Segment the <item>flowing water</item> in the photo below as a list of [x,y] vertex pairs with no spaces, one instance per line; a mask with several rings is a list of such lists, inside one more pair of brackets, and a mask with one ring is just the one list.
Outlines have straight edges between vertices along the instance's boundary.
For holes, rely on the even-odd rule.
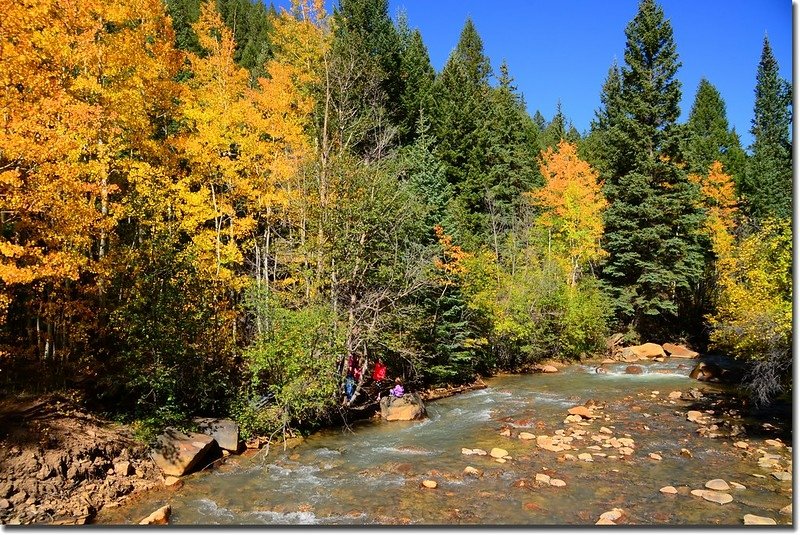
[[[573,365],[556,374],[514,375],[491,378],[489,387],[427,404],[428,419],[412,422],[367,422],[317,433],[286,452],[278,446],[251,456],[232,457],[221,468],[186,477],[182,489],[153,491],[120,508],[102,511],[97,523],[134,523],[165,503],[172,504],[171,524],[388,524],[593,525],[602,513],[616,507],[625,513],[618,523],[645,525],[741,525],[744,513],[775,518],[779,524],[791,523],[791,517],[778,512],[792,501],[792,481],[780,481],[769,474],[776,471],[791,471],[791,430],[779,427],[788,423],[749,420],[730,407],[732,393],[687,377],[695,361],[673,359],[663,363],[645,363],[643,375],[624,374],[625,364],[608,365],[609,374],[597,374],[593,366]],[[734,500],[721,506],[688,493],[715,478],[738,482],[747,488],[729,490]],[[537,447],[535,440],[520,440],[519,432],[553,436],[558,429],[574,438],[569,451],[553,452]],[[600,418],[580,423],[564,423],[569,408],[591,399],[605,404]],[[687,410],[713,410],[720,419],[715,437],[698,433],[699,424],[686,420]],[[633,438],[633,454],[625,455],[607,445],[609,436],[597,434],[605,426],[615,438]],[[490,450],[495,447],[506,449],[511,459],[501,465],[490,456],[462,455],[462,448]],[[687,392],[695,387],[706,393],[701,400],[669,400],[670,391]],[[778,456],[778,467],[760,467],[758,449]],[[536,482],[536,473],[563,480],[567,485],[558,487]],[[482,472],[480,478],[462,473],[468,464]],[[667,495],[658,490],[670,484],[678,489],[677,495]],[[592,453],[592,462],[571,459],[580,453]],[[429,479],[439,483],[436,489],[423,488],[421,482]],[[788,448],[765,440],[781,436]],[[735,441],[748,441],[748,449],[736,448]]]

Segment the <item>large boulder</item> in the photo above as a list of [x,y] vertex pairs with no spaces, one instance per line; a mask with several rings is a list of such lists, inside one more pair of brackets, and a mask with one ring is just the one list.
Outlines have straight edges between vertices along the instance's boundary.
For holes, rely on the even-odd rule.
[[663,348],[659,344],[651,343],[646,343],[641,345],[625,347],[622,351],[622,359],[627,362],[633,362],[644,359],[651,359],[657,357],[665,357],[667,356]]
[[199,432],[210,436],[215,439],[220,448],[236,453],[239,449],[239,426],[234,421],[227,419],[201,418],[194,418],[194,422],[198,425]]
[[667,343],[663,344],[663,349],[670,357],[681,358],[697,358],[699,355],[699,353],[688,348],[682,345]]
[[406,394],[400,398],[392,396],[388,396],[381,399],[380,406],[382,418],[388,421],[408,421],[423,418],[426,413],[424,405],[420,397],[416,394]]
[[712,363],[699,362],[690,373],[690,378],[705,382],[713,382],[736,383],[741,379],[741,371],[737,370],[723,368],[722,366]]
[[156,445],[151,453],[151,457],[165,475],[181,477],[196,467],[217,442],[212,437],[201,433],[185,433],[173,428],[168,428],[157,439]]

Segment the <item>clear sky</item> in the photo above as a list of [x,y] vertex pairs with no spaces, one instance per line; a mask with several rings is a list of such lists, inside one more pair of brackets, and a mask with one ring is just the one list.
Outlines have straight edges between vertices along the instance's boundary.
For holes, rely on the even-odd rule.
[[[600,91],[613,60],[624,63],[625,27],[636,13],[639,0],[390,0],[390,14],[395,18],[400,8],[406,12],[410,27],[419,29],[428,48],[434,68],[439,72],[456,44],[465,20],[471,17],[484,43],[485,52],[496,72],[504,58],[531,114],[538,110],[549,120],[554,115],[557,102],[561,101],[563,111],[579,131],[586,132],[599,104]],[[753,141],[750,134],[757,71],[764,35],[768,36],[783,78],[792,81],[792,0],[660,0],[660,4],[672,25],[681,66],[677,75],[682,83],[681,123],[688,117],[699,82],[704,76],[719,90],[726,104],[729,123],[736,128],[745,147]]]

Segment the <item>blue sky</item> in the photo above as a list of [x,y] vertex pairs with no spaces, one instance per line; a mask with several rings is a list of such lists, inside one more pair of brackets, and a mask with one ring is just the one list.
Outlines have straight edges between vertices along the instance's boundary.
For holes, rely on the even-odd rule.
[[[600,91],[614,58],[622,65],[625,43],[624,29],[637,12],[638,0],[390,0],[390,13],[394,18],[400,8],[406,12],[410,27],[419,29],[428,48],[434,68],[440,72],[457,41],[466,18],[471,17],[484,43],[485,51],[496,72],[504,58],[531,114],[538,110],[550,120],[560,99],[563,111],[580,132],[587,131],[598,105]],[[672,25],[682,66],[677,75],[682,83],[681,123],[687,119],[700,79],[705,77],[719,90],[726,103],[729,122],[735,127],[745,148],[752,142],[749,132],[752,118],[757,69],[764,35],[768,35],[783,78],[792,81],[792,4],[790,0],[660,0],[660,4]]]

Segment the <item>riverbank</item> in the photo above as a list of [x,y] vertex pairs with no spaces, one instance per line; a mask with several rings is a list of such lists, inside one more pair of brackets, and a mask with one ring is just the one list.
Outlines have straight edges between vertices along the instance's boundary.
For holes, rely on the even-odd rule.
[[64,395],[53,394],[45,396],[6,399],[0,402],[0,508],[0,524],[32,524],[41,523],[61,525],[89,523],[100,509],[120,506],[128,496],[163,484],[161,473],[150,458],[148,446],[135,438],[131,428],[98,418]]

